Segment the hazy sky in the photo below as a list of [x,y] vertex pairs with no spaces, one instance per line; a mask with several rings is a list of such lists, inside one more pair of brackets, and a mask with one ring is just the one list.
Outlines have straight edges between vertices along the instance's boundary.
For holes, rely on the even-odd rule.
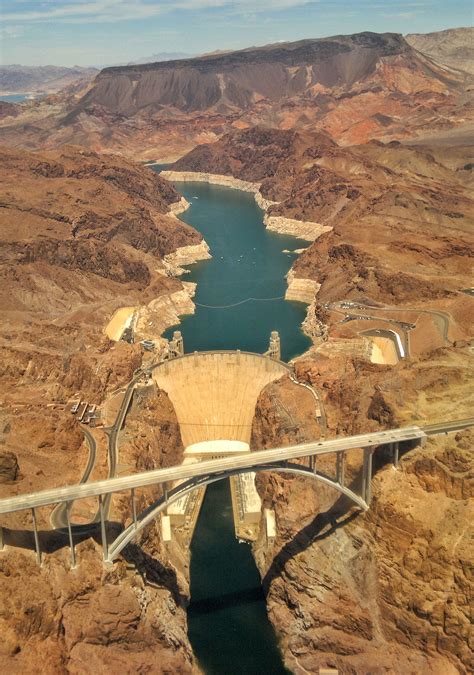
[[89,2],[82,0],[0,0],[2,17],[0,32],[2,64],[19,63],[29,65],[89,65],[124,62],[159,52],[201,53],[218,49],[236,49],[273,42],[364,31],[427,32],[472,24],[472,0],[178,0],[96,0]]

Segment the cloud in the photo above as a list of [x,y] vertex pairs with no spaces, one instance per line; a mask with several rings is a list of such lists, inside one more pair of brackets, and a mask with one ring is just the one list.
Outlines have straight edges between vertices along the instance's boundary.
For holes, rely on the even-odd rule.
[[405,12],[387,13],[383,16],[390,18],[396,18],[405,20],[412,19],[420,15],[423,12],[415,11],[409,11]]
[[11,25],[9,26],[5,26],[0,28],[0,39],[15,39],[22,36],[25,32],[25,27],[18,25]]
[[[22,3],[30,6],[20,10],[17,2],[4,2],[4,9],[2,16],[3,22],[23,22],[27,23],[48,22],[77,23],[99,23],[149,19],[174,11],[192,11],[214,9],[229,9],[234,13],[249,12],[253,14],[271,10],[276,11],[312,4],[316,0],[258,0],[257,4],[254,0],[94,0],[90,2],[84,2],[80,0],[51,0],[31,7],[31,3]],[[5,11],[10,6],[13,11]]]

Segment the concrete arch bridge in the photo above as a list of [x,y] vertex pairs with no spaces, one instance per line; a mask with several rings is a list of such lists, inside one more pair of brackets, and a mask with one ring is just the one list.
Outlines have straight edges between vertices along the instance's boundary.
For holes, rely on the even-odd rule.
[[[40,540],[36,522],[36,509],[56,505],[55,513],[61,514],[59,529],[67,531],[71,555],[71,566],[75,566],[75,536],[85,528],[71,523],[70,515],[71,505],[77,500],[96,498],[98,502],[97,518],[86,527],[91,531],[100,525],[104,560],[112,563],[124,548],[163,511],[183,497],[213,482],[235,476],[243,476],[251,472],[274,471],[298,475],[328,486],[345,496],[362,510],[369,508],[371,497],[372,457],[382,448],[390,448],[394,465],[398,465],[399,444],[421,443],[427,435],[458,430],[474,424],[474,418],[422,428],[415,426],[266,450],[222,456],[220,452],[212,453],[212,444],[249,444],[253,416],[258,396],[266,385],[291,372],[291,367],[279,360],[279,339],[275,333],[270,340],[270,348],[266,355],[238,352],[204,352],[184,355],[181,350],[180,356],[155,365],[137,374],[126,389],[123,401],[109,435],[109,479],[82,483],[0,500],[0,514],[30,510],[37,558],[41,564]],[[203,443],[211,443],[211,451],[205,460],[131,475],[116,477],[115,470],[118,460],[120,431],[126,420],[126,415],[135,387],[151,376],[166,391],[176,411],[184,446],[188,448]],[[108,510],[113,496],[126,492],[130,497],[131,522],[111,541],[108,535]],[[356,493],[345,481],[345,467],[347,451],[363,448],[362,477],[360,491]],[[137,513],[136,491],[147,487],[162,485],[162,496]],[[322,456],[334,456],[335,474],[330,476],[318,470],[317,459]],[[3,531],[0,526],[0,551],[4,543]]]
[[[129,543],[166,507],[185,493],[215,481],[221,480],[233,475],[253,471],[276,471],[292,473],[318,481],[333,488],[350,499],[355,505],[364,510],[370,507],[371,493],[372,459],[374,453],[387,446],[391,449],[394,465],[398,464],[399,445],[405,443],[421,443],[428,435],[443,434],[465,428],[474,424],[474,418],[422,428],[415,426],[286,447],[258,451],[242,455],[210,460],[199,463],[149,471],[133,475],[57,488],[0,500],[0,514],[28,510],[32,512],[37,558],[41,562],[41,554],[35,516],[36,509],[57,504],[69,504],[77,500],[98,498],[104,560],[111,563]],[[107,535],[107,524],[102,507],[107,496],[129,492],[131,503],[132,521],[113,541],[109,541]],[[344,478],[345,457],[348,450],[364,448],[362,487],[360,495],[345,485]],[[163,496],[141,512],[137,514],[135,494],[139,488],[161,485],[165,488]],[[336,459],[336,476],[330,477],[317,470],[317,459],[324,455],[334,455]],[[73,529],[69,523],[69,533],[72,565],[75,565]],[[178,486],[169,490],[167,486],[180,481]],[[0,549],[3,548],[3,536],[0,528]],[[298,459],[307,461],[304,465],[294,463]]]

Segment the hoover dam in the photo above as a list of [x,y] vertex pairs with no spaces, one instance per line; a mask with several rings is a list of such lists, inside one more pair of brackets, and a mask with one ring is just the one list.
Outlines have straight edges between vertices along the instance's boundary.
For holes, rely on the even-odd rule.
[[245,353],[203,353],[198,352],[166,363],[153,371],[153,376],[159,387],[167,392],[174,406],[178,419],[185,448],[199,442],[223,439],[250,442],[250,433],[258,395],[266,385],[288,373],[288,368],[281,362],[267,359],[257,354]]

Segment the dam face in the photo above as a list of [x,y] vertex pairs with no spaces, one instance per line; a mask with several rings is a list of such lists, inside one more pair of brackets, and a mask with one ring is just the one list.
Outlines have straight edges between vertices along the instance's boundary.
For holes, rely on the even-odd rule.
[[289,368],[280,362],[258,354],[234,352],[217,352],[203,353],[199,352],[168,361],[154,370],[153,377],[158,386],[166,392],[174,406],[180,427],[184,447],[204,441],[221,440],[241,441],[249,443],[253,418],[256,404],[259,394],[266,385],[288,373]]

